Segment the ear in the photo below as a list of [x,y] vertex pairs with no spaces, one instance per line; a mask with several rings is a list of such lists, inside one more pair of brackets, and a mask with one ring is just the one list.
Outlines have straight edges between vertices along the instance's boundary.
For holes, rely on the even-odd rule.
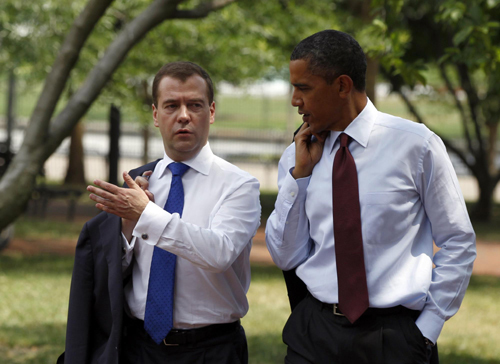
[[345,98],[350,95],[354,88],[352,79],[347,75],[342,75],[338,77],[337,81],[339,84],[339,95],[341,98]]
[[215,103],[214,100],[210,106],[210,124],[213,124],[215,121]]
[[154,121],[154,125],[155,127],[159,127],[159,122],[158,124],[157,117],[158,111],[154,104],[152,104],[153,117]]

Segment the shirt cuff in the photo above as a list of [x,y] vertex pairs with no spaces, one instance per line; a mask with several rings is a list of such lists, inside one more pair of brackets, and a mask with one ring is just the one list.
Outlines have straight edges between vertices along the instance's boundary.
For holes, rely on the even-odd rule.
[[[291,168],[285,177],[285,178],[278,194],[275,208],[278,213],[279,219],[279,225],[282,232],[286,231],[284,227],[288,224],[288,220],[291,210],[298,212],[297,208],[294,209],[294,204],[305,201],[306,197],[307,187],[309,183],[310,176],[298,179],[294,179],[291,173],[293,169]],[[283,241],[283,236],[281,236],[280,241]]]
[[122,232],[121,234],[122,236],[122,249],[125,254],[129,253],[130,252],[134,249],[136,239],[133,235],[132,237],[130,243]]
[[281,188],[280,193],[283,199],[292,205],[296,199],[305,199],[307,187],[309,183],[311,176],[295,179],[292,175],[293,168],[292,167],[286,175]]
[[141,215],[136,225],[132,234],[135,237],[141,239],[146,243],[155,246],[160,239],[165,228],[172,219],[172,215],[156,204],[150,201]]
[[420,330],[423,336],[427,338],[435,344],[441,332],[445,322],[445,320],[432,312],[424,309],[416,321],[416,325]]

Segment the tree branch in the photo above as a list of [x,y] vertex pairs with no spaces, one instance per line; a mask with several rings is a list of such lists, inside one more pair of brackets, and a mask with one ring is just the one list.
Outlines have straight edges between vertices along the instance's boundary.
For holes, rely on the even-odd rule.
[[152,4],[123,28],[123,29],[115,39],[108,47],[105,53],[92,70],[79,90],[74,94],[65,107],[52,123],[49,136],[50,139],[45,147],[43,152],[47,157],[55,151],[62,141],[85,113],[109,80],[114,72],[125,58],[129,51],[151,30],[167,19],[174,18],[179,0],[155,0]]
[[206,17],[209,13],[223,8],[230,4],[238,0],[212,0],[205,2],[201,3],[200,5],[193,9],[187,10],[177,10],[176,15],[175,13],[175,18],[180,19],[191,19],[202,18]]
[[464,132],[465,137],[467,141],[468,148],[475,156],[475,154],[467,122],[467,117],[464,109],[462,104],[458,98],[456,94],[450,79],[446,73],[445,66],[442,62],[439,66],[440,70],[441,76],[445,82],[446,85],[449,92],[452,96],[454,100],[456,106],[460,113]]
[[485,151],[483,138],[481,132],[481,128],[479,122],[477,111],[480,102],[475,89],[469,76],[468,69],[466,65],[462,64],[457,64],[456,66],[461,80],[461,84],[465,92],[466,92],[469,106],[471,117],[474,127],[477,141],[478,141],[479,148],[477,152],[477,156],[480,160],[485,158]]
[[47,77],[36,106],[31,116],[27,133],[22,144],[33,147],[40,145],[40,141],[45,139],[50,121],[60,97],[69,78],[70,73],[77,61],[79,57],[80,52],[89,36],[97,23],[114,0],[89,0],[84,9],[76,19],[64,40],[50,73]]

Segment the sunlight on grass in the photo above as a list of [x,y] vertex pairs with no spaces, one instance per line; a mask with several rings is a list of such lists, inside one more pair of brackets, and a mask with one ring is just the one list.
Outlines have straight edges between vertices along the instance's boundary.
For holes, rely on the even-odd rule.
[[285,323],[290,313],[290,308],[287,296],[282,273],[277,267],[252,266],[252,282],[248,294],[250,308],[248,313],[242,321],[247,336],[249,348],[249,362],[256,364],[269,364],[282,362],[286,352],[286,347],[283,343],[281,337],[281,330]]
[[[0,255],[0,295],[2,302],[0,309],[0,364],[22,364],[53,363],[64,349],[66,317],[73,258],[44,256],[30,257],[16,257]],[[500,332],[497,325],[500,320],[500,278],[494,277],[474,276],[472,280],[461,309],[457,315],[446,323],[439,341],[441,364],[500,364]],[[269,364],[282,363],[287,349],[281,339],[281,332],[290,311],[281,271],[275,267],[259,266],[253,265],[252,270],[252,281],[248,296],[250,304],[249,314],[242,320],[247,334],[251,364]]]
[[0,256],[0,295],[2,302],[0,309],[0,363],[54,363],[57,357],[63,350],[70,279],[73,262],[73,257],[60,258],[44,257],[25,258]]
[[440,355],[444,358],[449,358],[448,363],[500,363],[500,332],[499,328],[500,316],[500,277],[483,277],[473,276],[462,306],[456,316],[452,318],[445,324],[439,343]]

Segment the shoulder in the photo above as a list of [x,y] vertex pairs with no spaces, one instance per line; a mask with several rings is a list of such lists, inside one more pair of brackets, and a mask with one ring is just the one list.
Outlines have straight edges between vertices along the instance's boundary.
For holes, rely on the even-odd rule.
[[154,170],[157,164],[161,159],[157,159],[159,160],[154,161],[129,171],[129,174],[134,178],[139,175],[140,175],[146,171],[150,170]]
[[212,168],[216,173],[222,177],[224,177],[226,182],[234,182],[238,181],[242,183],[249,182],[259,182],[256,178],[249,173],[245,171],[233,164],[215,155],[214,156]]
[[424,125],[416,122],[392,115],[381,112],[378,112],[378,116],[374,126],[378,128],[382,128],[386,132],[392,134],[395,136],[419,139],[428,140],[435,134]]

